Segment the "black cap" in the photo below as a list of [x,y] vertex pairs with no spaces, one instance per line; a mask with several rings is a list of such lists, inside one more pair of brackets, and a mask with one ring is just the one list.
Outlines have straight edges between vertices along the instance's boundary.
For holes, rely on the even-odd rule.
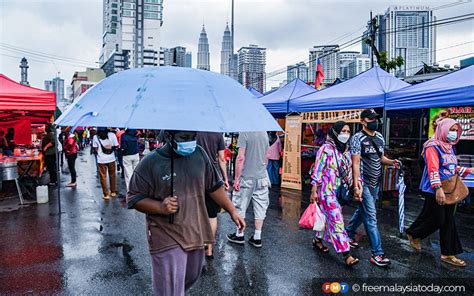
[[380,117],[380,115],[376,113],[374,109],[370,108],[371,109],[364,109],[361,113],[360,117],[363,118],[375,119]]

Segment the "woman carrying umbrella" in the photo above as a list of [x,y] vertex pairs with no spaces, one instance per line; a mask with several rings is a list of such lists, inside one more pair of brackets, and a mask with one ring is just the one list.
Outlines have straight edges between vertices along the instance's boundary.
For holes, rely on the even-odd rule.
[[68,165],[71,176],[71,182],[66,185],[66,187],[76,187],[76,178],[77,176],[75,166],[76,158],[77,160],[78,143],[76,139],[75,134],[70,132],[70,131],[65,132],[68,136],[66,140],[64,142],[64,149],[63,149],[65,153]]
[[456,229],[456,225],[454,217],[455,209],[455,204],[447,205],[445,193],[441,182],[457,174],[463,177],[470,173],[474,173],[474,168],[466,168],[457,165],[457,160],[452,148],[459,140],[462,130],[461,126],[454,119],[444,118],[437,122],[436,130],[434,136],[424,144],[422,155],[425,161],[425,167],[421,181],[420,188],[425,199],[424,206],[422,211],[414,223],[406,230],[411,246],[417,251],[421,250],[420,240],[427,237],[439,229],[440,235],[441,261],[450,264],[457,266],[466,266],[466,262],[455,256],[463,252],[460,240]]
[[330,130],[326,141],[317,152],[315,163],[315,168],[312,177],[312,188],[310,202],[318,202],[320,208],[322,212],[326,217],[326,227],[325,231],[317,231],[313,240],[313,244],[314,248],[324,253],[328,253],[329,249],[323,245],[323,239],[332,243],[337,253],[342,253],[346,265],[351,266],[358,264],[360,260],[350,255],[350,251],[349,238],[345,230],[342,212],[342,208],[337,198],[337,193],[345,183],[348,187],[352,185],[352,163],[348,145],[347,144],[350,137],[350,127],[343,121],[339,121],[334,124]]

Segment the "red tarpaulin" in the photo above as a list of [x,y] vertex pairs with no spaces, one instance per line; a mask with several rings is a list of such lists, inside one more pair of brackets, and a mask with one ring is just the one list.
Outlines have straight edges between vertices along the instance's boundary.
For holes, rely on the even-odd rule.
[[46,122],[50,120],[56,108],[56,93],[39,89],[23,85],[14,81],[2,74],[0,74],[0,122],[10,121],[24,119],[30,120],[32,122]]
[[14,140],[15,144],[19,144],[30,145],[32,144],[32,137],[31,122],[28,120],[15,120],[17,121],[1,122],[0,120],[0,130],[3,130],[7,135],[8,128],[13,128],[14,130]]

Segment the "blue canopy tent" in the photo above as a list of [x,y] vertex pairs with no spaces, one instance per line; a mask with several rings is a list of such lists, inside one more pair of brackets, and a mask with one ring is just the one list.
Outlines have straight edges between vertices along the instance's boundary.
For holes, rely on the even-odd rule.
[[285,114],[290,112],[288,106],[292,100],[294,100],[302,96],[312,93],[316,91],[314,88],[307,84],[302,80],[297,78],[277,90],[269,93],[260,98],[259,101],[261,103],[265,106],[270,113],[281,113]]
[[409,86],[409,84],[402,81],[377,66],[369,70],[360,74],[349,80],[345,81],[333,86],[292,100],[289,104],[289,112],[304,112],[348,109],[367,108],[376,108],[384,106],[386,94],[393,91]]
[[259,98],[263,96],[263,94],[259,92],[259,91],[254,88],[250,86],[248,89],[250,93],[251,93],[257,98]]
[[474,104],[474,66],[468,66],[470,67],[447,74],[435,79],[406,88],[395,91],[387,94],[386,105],[386,110],[417,109],[439,107],[443,107],[466,106]]

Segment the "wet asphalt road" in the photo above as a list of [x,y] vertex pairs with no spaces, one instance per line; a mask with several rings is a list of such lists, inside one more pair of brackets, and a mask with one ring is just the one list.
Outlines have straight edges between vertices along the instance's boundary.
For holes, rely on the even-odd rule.
[[[56,191],[50,193],[50,204],[38,205],[32,204],[16,210],[7,210],[0,202],[0,295],[22,294],[99,295],[151,295],[150,264],[144,228],[144,215],[133,210],[127,210],[122,197],[103,202],[93,159],[89,154],[87,148],[77,161],[78,185],[76,189],[62,188],[62,214],[58,214]],[[322,283],[336,281],[357,284],[367,283],[406,284],[412,282],[430,284],[467,284],[466,293],[456,293],[452,295],[474,295],[474,244],[472,216],[458,213],[458,229],[466,252],[460,256],[467,261],[469,267],[463,268],[446,266],[439,261],[439,242],[437,233],[423,242],[423,251],[417,254],[411,250],[406,239],[400,239],[397,233],[397,215],[391,210],[379,211],[379,224],[384,248],[392,263],[391,267],[383,269],[372,266],[368,261],[369,255],[368,242],[362,227],[360,231],[361,248],[353,253],[361,259],[361,263],[352,269],[345,266],[332,248],[329,255],[318,254],[311,246],[311,231],[299,229],[297,222],[301,212],[307,205],[307,195],[292,191],[272,189],[271,204],[262,237],[264,248],[256,249],[248,244],[243,246],[230,244],[225,239],[226,234],[235,231],[230,219],[225,213],[219,216],[220,225],[214,260],[208,261],[200,280],[187,292],[192,295],[322,295]],[[419,212],[407,209],[407,223],[413,220]],[[346,207],[344,211],[347,222],[355,208]],[[407,208],[420,206],[419,202],[407,201]],[[62,175],[62,187],[69,181],[69,175]],[[250,236],[254,227],[248,221],[249,227],[246,237]],[[118,178],[119,189],[124,192],[122,179]],[[359,291],[358,295],[367,295]]]

